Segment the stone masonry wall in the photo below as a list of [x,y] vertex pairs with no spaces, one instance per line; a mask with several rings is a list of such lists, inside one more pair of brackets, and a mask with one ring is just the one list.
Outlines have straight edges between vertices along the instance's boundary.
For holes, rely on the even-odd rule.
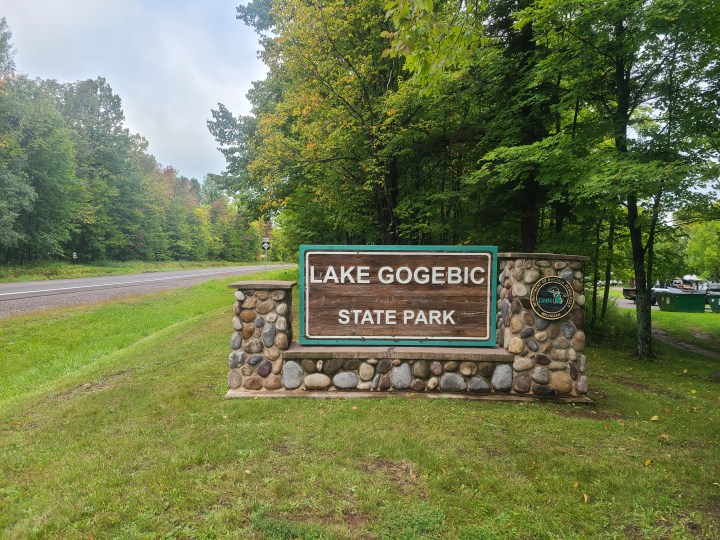
[[279,390],[282,386],[283,352],[288,349],[292,340],[292,319],[291,292],[294,282],[267,281],[248,281],[228,285],[232,288],[236,288],[232,322],[233,332],[230,344],[232,351],[229,357],[228,385],[232,389],[242,388],[246,390]]
[[[231,390],[255,391],[315,391],[319,390],[381,392],[400,390],[415,392],[449,392],[535,396],[581,397],[588,393],[585,356],[583,266],[586,257],[546,254],[500,253],[498,259],[497,318],[497,348],[480,348],[364,347],[313,347],[292,345],[292,290],[294,282],[269,281],[239,282],[229,286],[236,289],[232,323],[233,330],[229,360],[228,384]],[[530,307],[530,291],[539,278],[555,275],[570,283],[575,293],[575,306],[564,318],[552,321],[537,316]]]
[[[544,396],[563,395],[585,395],[588,391],[588,380],[586,375],[585,338],[584,327],[585,321],[582,266],[587,257],[547,254],[500,253],[498,266],[497,329],[498,345],[514,355],[512,392],[516,394]],[[537,316],[532,310],[530,304],[530,290],[541,277],[558,276],[571,284],[575,294],[575,306],[565,317],[555,322]]]

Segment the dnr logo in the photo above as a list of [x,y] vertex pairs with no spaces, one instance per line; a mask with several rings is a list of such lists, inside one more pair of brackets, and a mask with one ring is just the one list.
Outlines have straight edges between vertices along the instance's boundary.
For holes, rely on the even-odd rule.
[[554,320],[560,319],[570,312],[574,304],[574,292],[571,286],[567,281],[555,276],[542,278],[536,282],[531,291],[530,296],[531,307],[535,314],[545,319]]

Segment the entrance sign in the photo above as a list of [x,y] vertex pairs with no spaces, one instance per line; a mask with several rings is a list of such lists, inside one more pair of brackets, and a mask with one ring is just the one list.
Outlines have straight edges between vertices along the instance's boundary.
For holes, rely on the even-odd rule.
[[531,291],[530,296],[530,305],[535,314],[545,319],[552,320],[556,320],[562,318],[570,312],[574,305],[574,291],[570,283],[559,277],[552,276],[543,278],[536,282]]
[[301,283],[300,344],[370,345],[494,346],[496,341],[495,322],[495,296],[497,247],[479,246],[300,246],[300,279]]

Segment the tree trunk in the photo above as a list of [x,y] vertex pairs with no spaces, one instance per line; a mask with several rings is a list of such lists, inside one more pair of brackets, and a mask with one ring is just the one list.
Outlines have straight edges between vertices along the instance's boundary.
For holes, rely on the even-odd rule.
[[555,216],[554,230],[556,234],[561,233],[564,227],[564,222],[565,218],[569,213],[570,208],[568,204],[563,201],[559,201],[554,204]]
[[521,222],[521,236],[522,250],[527,253],[531,253],[534,251],[537,244],[537,208],[533,200],[522,203]]
[[598,286],[599,264],[600,242],[600,233],[603,219],[601,217],[597,222],[595,234],[595,248],[593,264],[593,277],[592,300],[592,310],[590,326],[594,328],[597,318],[597,294]]
[[521,209],[521,220],[520,227],[522,250],[527,253],[533,253],[537,244],[538,222],[538,211],[539,187],[535,179],[535,174],[531,173],[525,184],[522,194]]
[[628,196],[627,202],[628,206],[628,224],[632,248],[633,265],[636,282],[636,302],[637,338],[636,353],[638,357],[650,360],[654,360],[654,354],[652,346],[651,321],[650,285],[647,280],[645,255],[645,251],[642,241],[642,234],[638,222],[638,209],[637,200],[634,194]]
[[[627,221],[631,240],[633,265],[636,282],[637,356],[644,359],[653,360],[654,356],[652,345],[650,291],[647,279],[646,260],[646,251],[642,239],[642,231],[640,223],[637,196],[635,192],[627,194]],[[628,152],[628,141],[627,136],[629,120],[631,109],[631,84],[630,86],[632,58],[619,55],[615,60],[615,90],[617,105],[613,116],[614,128],[615,148],[621,160]],[[625,20],[620,20],[615,24],[614,35],[618,45],[625,45]]]
[[389,164],[386,179],[385,188],[385,192],[388,220],[389,234],[392,244],[398,244],[399,238],[396,211],[398,196],[398,164],[396,158],[392,158]]
[[609,299],[609,295],[611,276],[611,272],[613,257],[614,239],[616,220],[615,215],[611,213],[609,225],[607,255],[605,271],[605,281],[601,314],[600,321],[604,321],[606,316]]

